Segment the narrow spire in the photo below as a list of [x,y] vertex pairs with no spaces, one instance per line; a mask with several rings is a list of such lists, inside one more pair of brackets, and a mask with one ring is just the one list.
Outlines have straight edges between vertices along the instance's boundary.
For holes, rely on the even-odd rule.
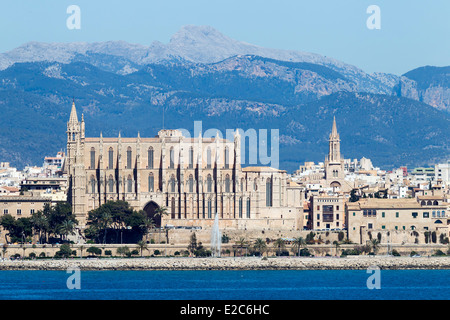
[[75,105],[75,103],[73,100],[71,112],[70,114],[69,123],[78,123],[78,119]]
[[337,129],[335,117],[334,116],[333,121],[332,131],[330,137],[331,138],[339,138],[339,136],[337,132]]

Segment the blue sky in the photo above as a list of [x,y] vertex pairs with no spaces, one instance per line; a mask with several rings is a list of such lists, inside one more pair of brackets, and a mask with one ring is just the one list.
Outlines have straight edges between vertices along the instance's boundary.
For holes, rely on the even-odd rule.
[[[265,0],[169,0],[162,1],[142,0],[119,1],[115,0],[70,0],[2,0],[0,6],[0,52],[8,51],[28,41],[56,42],[124,40],[128,42],[148,45],[155,40],[167,43],[172,35],[184,25],[210,25],[231,38],[266,47],[319,53],[357,66],[368,72],[385,72],[401,74],[420,66],[429,65],[441,66],[450,65],[450,0],[419,1],[415,0],[320,0],[316,1],[288,0],[269,1]],[[81,30],[70,30],[66,27],[67,7],[74,4],[81,8]],[[379,5],[381,12],[381,30],[369,30],[365,24],[370,15],[365,12],[369,5]]]

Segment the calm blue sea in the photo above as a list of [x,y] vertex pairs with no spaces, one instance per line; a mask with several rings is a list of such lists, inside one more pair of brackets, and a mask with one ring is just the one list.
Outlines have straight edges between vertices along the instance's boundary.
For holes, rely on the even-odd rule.
[[268,270],[266,271],[80,271],[80,289],[67,289],[67,278],[72,275],[62,271],[0,271],[0,299],[37,300],[120,300],[140,299],[151,300],[291,300],[326,299],[352,300],[359,299],[422,299],[450,299],[450,270],[381,270],[379,279],[380,289],[367,289],[367,279],[372,275],[363,270],[290,271],[278,271]]

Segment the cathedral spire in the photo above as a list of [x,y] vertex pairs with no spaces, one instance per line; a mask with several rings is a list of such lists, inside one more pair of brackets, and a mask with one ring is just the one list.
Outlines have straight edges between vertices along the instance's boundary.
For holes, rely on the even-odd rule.
[[334,116],[333,120],[332,133],[331,131],[330,139],[339,139],[339,134],[337,132],[336,120]]
[[75,124],[78,123],[78,119],[75,105],[75,103],[73,100],[71,112],[70,114],[69,123]]

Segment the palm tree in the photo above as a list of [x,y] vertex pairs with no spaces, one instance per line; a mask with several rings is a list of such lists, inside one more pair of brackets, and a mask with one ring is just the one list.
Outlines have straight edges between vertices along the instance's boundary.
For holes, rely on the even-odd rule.
[[371,239],[370,241],[370,245],[374,254],[376,254],[378,250],[380,245],[380,241],[377,239]]
[[155,226],[154,220],[153,219],[146,216],[143,221],[143,222],[140,226],[144,231],[145,236],[146,234],[146,240],[150,229],[151,231]]
[[294,248],[297,248],[297,253],[299,257],[300,255],[300,251],[302,247],[306,246],[306,242],[304,238],[303,237],[299,237],[294,240]]
[[280,255],[280,252],[285,249],[285,241],[283,239],[279,238],[275,241],[274,245],[277,249],[277,255]]
[[106,243],[107,230],[110,226],[113,221],[111,213],[106,211],[105,213],[104,211],[101,217],[102,226],[104,230],[104,238],[103,243]]
[[260,253],[261,256],[263,256],[263,254],[267,246],[266,243],[263,239],[259,238],[258,237],[255,241],[254,247],[256,251]]
[[336,254],[335,254],[337,257],[338,253],[338,249],[340,245],[338,241],[335,240],[333,243],[335,245],[336,249]]
[[67,241],[67,236],[70,235],[74,235],[75,233],[75,223],[71,220],[66,220],[62,222],[62,223],[59,227],[58,231]]
[[141,254],[141,258],[143,254],[143,252],[144,248],[145,250],[149,250],[148,249],[146,242],[142,240],[141,240],[137,243],[138,249],[139,247]]
[[242,254],[242,248],[246,247],[247,249],[247,242],[245,238],[243,237],[241,237],[236,243],[236,245],[241,249],[240,251],[241,256]]
[[2,252],[2,256],[4,260],[6,253],[8,249],[8,245],[5,243],[4,245],[3,243]]
[[155,216],[159,217],[160,219],[159,234],[158,239],[159,244],[160,242],[160,236],[161,232],[162,218],[167,215],[168,215],[168,211],[167,207],[163,206],[159,207],[155,210]]
[[39,243],[43,243],[45,241],[42,241],[43,236],[47,231],[49,225],[48,223],[48,219],[44,214],[43,212],[39,210],[31,215],[31,221],[33,228],[36,233],[38,233]]

